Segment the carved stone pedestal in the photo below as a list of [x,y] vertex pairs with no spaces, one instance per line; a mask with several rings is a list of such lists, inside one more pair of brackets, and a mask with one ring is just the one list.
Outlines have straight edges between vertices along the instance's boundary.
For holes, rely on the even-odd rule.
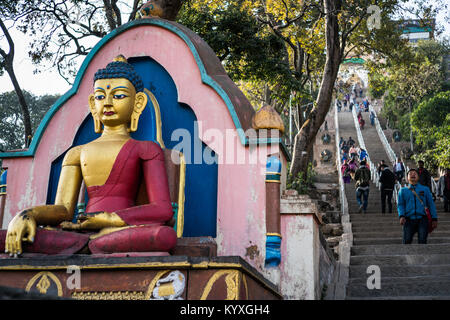
[[97,300],[146,300],[150,299],[223,300],[250,300],[259,299],[266,300],[282,299],[276,287],[241,258],[232,256],[222,257],[152,256],[109,257],[92,255],[84,255],[28,257],[25,253],[21,258],[17,259],[1,257],[0,262],[0,286],[24,289],[28,291],[67,298]]

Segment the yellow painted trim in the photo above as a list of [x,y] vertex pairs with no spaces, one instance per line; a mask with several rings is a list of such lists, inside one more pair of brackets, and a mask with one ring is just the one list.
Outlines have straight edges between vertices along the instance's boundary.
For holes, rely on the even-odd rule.
[[[140,268],[176,268],[189,267],[201,269],[214,268],[241,268],[245,269],[244,265],[237,263],[223,263],[209,262],[205,261],[197,264],[192,264],[188,262],[175,262],[171,263],[153,262],[149,262],[133,264],[116,264],[112,265],[100,264],[94,264],[90,265],[80,266],[81,269],[103,269],[126,268],[131,268],[135,267]],[[0,270],[38,270],[36,269],[45,270],[66,270],[68,266],[42,266],[20,265],[14,265],[10,266],[0,266]]]
[[[63,293],[62,290],[62,286],[58,278],[52,273],[47,271],[43,271],[38,273],[29,280],[25,289],[28,293],[30,291],[34,284],[40,277],[47,276],[51,278],[53,280],[57,287],[58,296],[61,297],[62,297]],[[67,265],[66,268],[67,270]]]
[[180,238],[182,237],[184,229],[184,215],[185,193],[186,170],[186,163],[185,159],[184,154],[180,152],[180,176],[179,183],[178,204],[177,227],[177,237]]
[[281,175],[281,173],[277,172],[266,172],[266,175]]
[[281,185],[281,181],[279,180],[265,180],[265,182],[269,182],[280,183]]
[[[185,197],[186,163],[184,155],[180,151],[180,176],[179,187],[178,202],[177,231],[177,237],[181,239],[184,229],[184,207]],[[159,104],[155,96],[148,89],[144,89],[145,93],[149,96],[153,106],[155,112],[156,130],[156,139],[159,144],[161,148],[165,148],[164,142],[162,136],[162,123],[160,109]]]
[[0,195],[7,195],[7,193],[5,192],[0,192]]
[[0,188],[5,187],[7,187],[7,184],[2,184],[1,186],[0,184]]
[[278,237],[282,238],[282,235],[279,233],[266,233],[267,236],[280,236]]
[[220,270],[215,273],[208,281],[202,294],[199,300],[206,300],[210,293],[215,282],[224,275],[227,275],[225,280],[227,287],[227,296],[226,300],[239,300],[239,291],[240,285],[239,276],[240,272],[237,270]]
[[156,128],[157,132],[156,137],[157,142],[159,143],[161,148],[165,148],[165,146],[162,137],[162,124],[160,110],[159,104],[156,98],[148,89],[144,89],[145,93],[149,96],[153,106],[155,112]]
[[71,295],[73,299],[82,300],[145,300],[145,292],[139,291],[87,291],[79,292],[75,291]]
[[245,269],[244,266],[238,263],[221,263],[204,261],[200,263],[191,265],[194,268],[204,269],[211,268],[241,268]]
[[[125,264],[106,265],[104,264],[87,265],[85,266],[80,266],[80,269],[105,269],[128,268],[181,268],[192,267],[191,263],[187,262],[164,263],[158,262],[151,263]],[[19,265],[12,266],[0,266],[0,270],[18,270],[16,271],[25,270],[67,270],[67,266],[41,266]]]

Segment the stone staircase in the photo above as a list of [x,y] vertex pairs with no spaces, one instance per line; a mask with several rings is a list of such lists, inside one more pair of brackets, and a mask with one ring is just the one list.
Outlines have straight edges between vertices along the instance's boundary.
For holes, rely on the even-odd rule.
[[[450,299],[450,213],[443,213],[443,206],[440,201],[436,201],[438,212],[438,228],[429,236],[427,245],[417,245],[417,233],[414,238],[413,245],[402,245],[402,228],[399,223],[396,207],[394,203],[393,213],[381,214],[380,192],[373,182],[370,187],[369,202],[367,214],[358,214],[358,206],[356,201],[354,181],[345,187],[349,208],[350,220],[352,224],[353,242],[351,252],[347,290],[346,298],[354,300],[371,300],[406,299],[411,300],[440,299]],[[389,162],[375,128],[370,125],[368,113],[362,113],[367,125],[362,132],[367,150],[373,163],[377,163],[382,159]],[[339,116],[340,135],[346,139],[350,136],[356,141],[357,136],[351,112],[340,112]],[[367,285],[369,277],[374,275],[373,271],[368,270],[369,266],[378,266],[380,271],[381,289],[369,289]]]

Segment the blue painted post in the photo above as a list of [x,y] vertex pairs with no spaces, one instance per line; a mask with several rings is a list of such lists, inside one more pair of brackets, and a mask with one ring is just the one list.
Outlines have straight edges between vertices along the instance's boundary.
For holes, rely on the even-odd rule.
[[266,167],[266,177],[265,181],[266,185],[266,249],[265,267],[277,267],[281,261],[281,238],[280,205],[281,162],[277,156],[273,155],[268,157]]
[[7,190],[7,170],[6,170],[1,174],[0,181],[0,229],[2,228],[4,213],[5,206],[6,202]]

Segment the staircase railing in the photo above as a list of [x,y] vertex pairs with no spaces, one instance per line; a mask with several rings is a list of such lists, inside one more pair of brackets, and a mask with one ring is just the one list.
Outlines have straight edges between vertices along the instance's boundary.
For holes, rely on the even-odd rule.
[[[378,116],[371,104],[369,107],[369,112],[373,112],[375,116],[375,117],[374,121],[377,132],[381,142],[382,142],[384,149],[390,160],[393,167],[397,159],[397,156],[394,150],[393,150],[384,133],[379,122]],[[401,188],[401,184],[397,180],[397,182],[394,187],[393,195],[393,199],[395,203],[397,203],[398,195],[399,192]],[[408,166],[405,166],[406,172],[410,171]]]
[[334,291],[334,299],[339,300],[344,300],[346,297],[346,289],[348,284],[351,249],[353,242],[353,237],[352,226],[350,219],[348,207],[348,203],[345,191],[345,186],[343,179],[341,168],[342,165],[341,160],[339,141],[340,134],[339,131],[339,124],[337,108],[335,104],[334,108],[335,114],[335,131],[336,153],[336,163],[338,168],[339,184],[339,191],[341,206],[341,222],[343,229],[342,239],[339,243],[338,251],[339,261],[337,271],[337,280]]
[[371,173],[371,178],[372,180],[375,184],[377,188],[380,188],[379,177],[379,175],[376,167],[373,163],[370,158],[370,156],[365,145],[364,139],[361,132],[357,117],[356,111],[356,107],[352,107],[352,113],[359,144],[361,149],[362,148],[366,151],[367,155],[367,156],[366,160],[369,165],[369,166]]
[[373,108],[372,105],[369,105],[369,112],[373,112],[375,116],[374,121],[377,132],[382,143],[386,153],[388,156],[391,163],[395,163],[397,157],[395,153],[387,139],[382,129],[376,112]]
[[[339,128],[338,113],[336,105],[334,108],[335,112],[335,131],[336,153],[336,161],[338,170],[339,182],[339,191],[341,203],[341,213],[343,218],[344,216],[348,217],[348,204],[345,192],[345,186],[343,180],[343,175],[341,169],[342,164],[341,160],[341,156],[340,154],[341,152],[339,142],[340,133],[339,132]],[[349,221],[344,221],[347,222]]]

